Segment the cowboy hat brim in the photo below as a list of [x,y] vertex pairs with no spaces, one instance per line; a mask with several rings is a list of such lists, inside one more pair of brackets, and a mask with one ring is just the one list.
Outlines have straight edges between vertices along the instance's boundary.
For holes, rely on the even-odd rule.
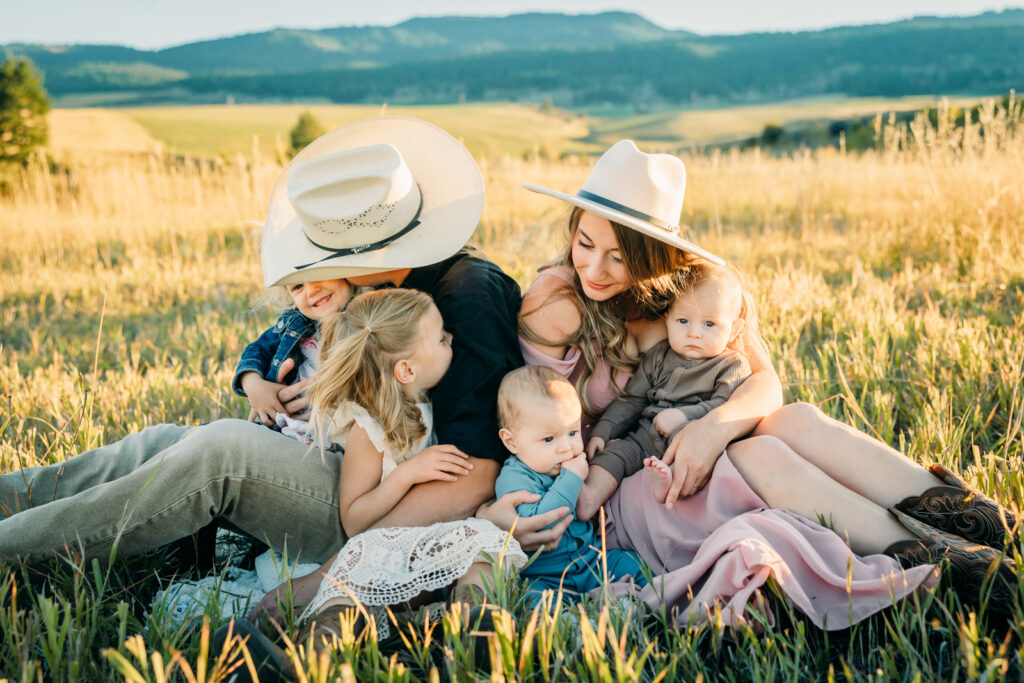
[[571,195],[528,183],[522,183],[523,187],[531,191],[553,197],[620,224],[660,241],[697,256],[717,265],[725,265],[725,260],[665,229],[643,220],[587,199],[575,195]]
[[[303,150],[283,169],[272,191],[261,246],[263,273],[266,286],[285,285],[302,282],[349,277],[428,265],[444,260],[463,247],[475,231],[484,206],[484,185],[481,173],[473,157],[458,140],[434,125],[411,117],[388,116],[358,121],[338,128],[318,138]],[[423,203],[417,227],[379,249],[340,256],[313,244],[306,236],[287,193],[287,175],[295,163],[346,150],[383,143],[391,144],[399,150],[421,192]]]

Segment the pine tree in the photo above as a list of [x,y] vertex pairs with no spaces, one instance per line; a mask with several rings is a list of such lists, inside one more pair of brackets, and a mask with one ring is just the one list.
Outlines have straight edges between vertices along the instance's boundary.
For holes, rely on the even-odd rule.
[[301,114],[295,127],[291,130],[290,135],[291,146],[293,154],[298,152],[304,148],[314,140],[326,132],[320,121],[308,110]]
[[35,148],[46,143],[48,136],[46,115],[51,107],[40,76],[28,58],[10,58],[0,66],[0,161],[24,162]]

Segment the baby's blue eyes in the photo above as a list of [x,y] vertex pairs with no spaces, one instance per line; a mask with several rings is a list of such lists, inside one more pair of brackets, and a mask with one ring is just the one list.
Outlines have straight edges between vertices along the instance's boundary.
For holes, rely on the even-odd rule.
[[[555,436],[547,436],[542,439],[546,443],[550,443],[555,440]],[[578,430],[573,430],[569,432],[569,436],[572,437],[576,436],[578,434]]]
[[[715,325],[714,321],[706,321],[702,324],[708,328],[713,328]],[[677,322],[684,325],[689,323],[688,319],[684,318],[678,318]]]

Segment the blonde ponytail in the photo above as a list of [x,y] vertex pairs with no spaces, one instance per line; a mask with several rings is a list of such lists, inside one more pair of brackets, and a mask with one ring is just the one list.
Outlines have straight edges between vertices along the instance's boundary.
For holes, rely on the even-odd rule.
[[395,362],[411,355],[418,340],[419,323],[433,305],[432,299],[422,292],[406,289],[392,289],[362,293],[351,300],[346,310],[321,322],[320,369],[311,391],[312,409],[311,421],[318,435],[324,435],[331,415],[343,401],[350,400],[361,406],[380,421],[387,439],[397,450],[404,451],[427,432],[416,401],[406,396],[394,373]]

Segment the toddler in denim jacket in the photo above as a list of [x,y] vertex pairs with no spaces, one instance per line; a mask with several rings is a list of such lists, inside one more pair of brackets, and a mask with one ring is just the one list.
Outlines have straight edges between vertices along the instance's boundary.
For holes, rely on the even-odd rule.
[[[318,358],[319,336],[316,324],[344,308],[352,296],[352,286],[344,279],[328,280],[294,284],[285,286],[294,306],[282,313],[275,324],[247,346],[243,352],[232,382],[232,388],[238,394],[248,398],[251,408],[249,420],[259,422],[306,443],[311,442],[306,436],[307,421],[298,416],[289,415],[278,399],[278,392],[282,386],[302,381],[315,375]],[[282,367],[290,359],[292,364],[281,378]]]

